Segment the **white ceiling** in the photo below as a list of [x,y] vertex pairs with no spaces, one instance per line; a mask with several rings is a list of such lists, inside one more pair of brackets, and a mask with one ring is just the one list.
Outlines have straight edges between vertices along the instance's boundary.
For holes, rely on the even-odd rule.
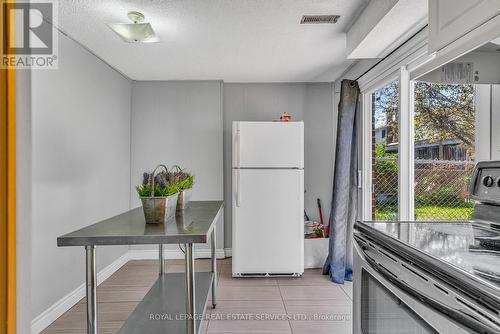
[[[112,66],[134,80],[203,80],[220,79],[229,82],[287,82],[330,81],[336,79],[352,62],[346,59],[346,31],[368,0],[163,0],[59,0],[59,27]],[[161,43],[149,44],[133,44],[125,43],[105,25],[110,22],[127,22],[126,13],[132,10],[143,12],[161,39]],[[339,22],[333,25],[299,25],[300,20],[303,14],[311,15],[322,14],[341,14]]]

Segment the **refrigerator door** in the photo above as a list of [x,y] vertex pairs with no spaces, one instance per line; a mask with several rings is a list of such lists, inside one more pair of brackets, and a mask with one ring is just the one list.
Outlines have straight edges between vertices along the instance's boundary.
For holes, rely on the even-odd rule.
[[233,137],[233,168],[304,168],[304,126],[303,122],[233,122],[233,129],[232,133]]
[[302,274],[304,270],[303,212],[304,206],[304,171],[291,169],[285,170],[272,169],[268,170],[258,169],[233,169],[232,239],[232,263],[233,275],[246,274]]

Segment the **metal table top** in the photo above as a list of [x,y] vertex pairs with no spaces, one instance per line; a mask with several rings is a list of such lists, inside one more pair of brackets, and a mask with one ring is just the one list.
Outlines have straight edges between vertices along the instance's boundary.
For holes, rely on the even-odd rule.
[[207,242],[209,235],[212,231],[223,210],[223,201],[192,201],[188,210],[184,211],[164,224],[146,224],[143,213],[142,206],[105,220],[64,235],[57,238],[58,246],[114,245],[151,244],[203,243]]

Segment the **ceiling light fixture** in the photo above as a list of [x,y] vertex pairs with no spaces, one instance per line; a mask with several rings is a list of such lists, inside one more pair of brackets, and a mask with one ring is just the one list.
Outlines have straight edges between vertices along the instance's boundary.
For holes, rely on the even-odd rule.
[[135,11],[131,11],[127,13],[128,18],[134,23],[109,23],[108,26],[116,33],[126,42],[133,43],[150,43],[159,42],[159,37],[155,33],[150,23],[144,23],[145,17],[142,13]]

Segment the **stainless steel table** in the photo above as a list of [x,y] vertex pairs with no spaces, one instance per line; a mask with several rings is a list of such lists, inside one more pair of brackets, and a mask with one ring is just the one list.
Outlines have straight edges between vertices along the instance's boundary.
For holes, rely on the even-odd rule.
[[[193,334],[197,332],[211,289],[213,307],[216,308],[216,231],[215,226],[222,212],[223,201],[195,201],[190,203],[190,208],[164,224],[146,224],[141,207],[132,210],[57,238],[57,246],[85,246],[86,255],[87,334],[97,334],[96,271],[95,266],[95,247],[101,245],[159,244],[159,278],[122,327],[119,333],[184,333]],[[183,244],[185,249],[185,273],[165,273],[164,244]],[[211,272],[194,274],[194,243],[205,243],[211,239]]]

